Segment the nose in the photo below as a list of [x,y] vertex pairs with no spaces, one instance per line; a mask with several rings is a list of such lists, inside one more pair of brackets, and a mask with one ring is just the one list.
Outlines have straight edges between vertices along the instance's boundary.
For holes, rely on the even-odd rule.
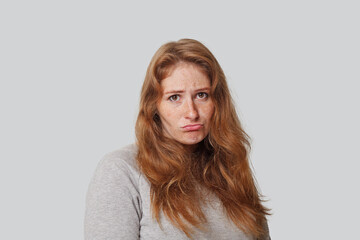
[[188,99],[184,105],[185,105],[185,117],[186,119],[195,120],[199,117],[199,113],[198,112],[197,107],[194,102],[193,99]]

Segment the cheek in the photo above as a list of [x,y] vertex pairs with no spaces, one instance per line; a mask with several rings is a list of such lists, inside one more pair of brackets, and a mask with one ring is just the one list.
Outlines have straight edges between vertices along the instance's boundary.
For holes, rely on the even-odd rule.
[[172,113],[166,112],[167,113],[163,114],[163,117],[166,122],[170,124],[172,124],[174,120],[174,115],[173,117]]
[[172,109],[168,108],[165,106],[160,106],[160,108],[158,108],[159,113],[160,117],[163,122],[163,124],[168,125],[173,125],[174,121],[176,118],[175,114],[177,113]]
[[214,106],[212,103],[210,104],[203,109],[203,113],[204,117],[208,118],[206,119],[211,119],[212,116],[214,112]]

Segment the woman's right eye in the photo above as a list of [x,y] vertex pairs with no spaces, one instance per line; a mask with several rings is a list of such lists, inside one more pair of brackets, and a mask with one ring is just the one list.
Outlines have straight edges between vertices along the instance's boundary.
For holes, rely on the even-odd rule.
[[168,99],[173,102],[178,101],[180,97],[178,96],[180,95],[173,95],[168,98]]

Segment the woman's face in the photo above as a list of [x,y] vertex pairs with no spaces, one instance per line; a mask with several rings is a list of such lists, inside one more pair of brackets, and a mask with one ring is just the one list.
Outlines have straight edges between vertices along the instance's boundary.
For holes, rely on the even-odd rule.
[[207,75],[203,72],[201,68],[194,64],[188,63],[180,63],[173,68],[171,74],[166,78],[161,81],[162,96],[157,105],[158,112],[163,128],[165,135],[176,140],[181,143],[187,145],[194,145],[202,141],[209,133],[210,122],[214,111],[214,105],[210,95],[210,81]]

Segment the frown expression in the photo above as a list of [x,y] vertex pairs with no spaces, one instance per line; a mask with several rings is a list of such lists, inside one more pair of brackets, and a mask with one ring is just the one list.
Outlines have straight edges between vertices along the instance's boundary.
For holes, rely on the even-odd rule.
[[208,134],[211,120],[214,110],[214,105],[210,95],[210,81],[208,77],[199,66],[191,63],[186,63],[182,62],[174,66],[169,76],[162,80],[161,81],[162,95],[157,105],[158,112],[163,128],[165,135],[176,140],[181,143],[187,145],[195,145],[203,140]]

